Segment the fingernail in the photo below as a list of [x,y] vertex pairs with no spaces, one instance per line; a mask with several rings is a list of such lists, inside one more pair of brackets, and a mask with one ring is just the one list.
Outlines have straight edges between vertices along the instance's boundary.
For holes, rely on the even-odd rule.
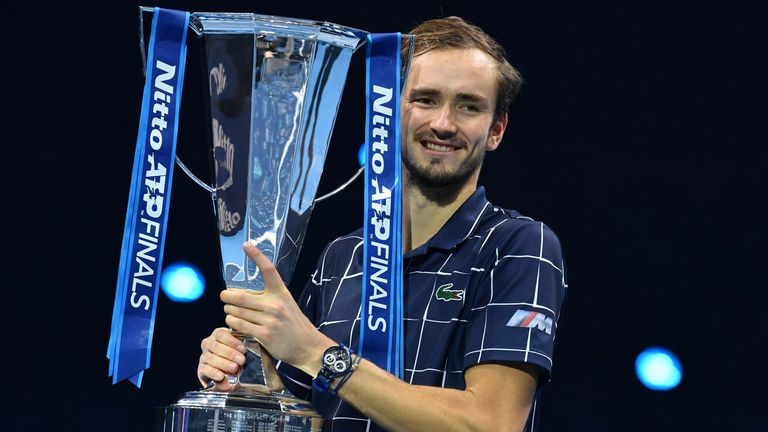
[[239,366],[236,364],[232,364],[230,365],[229,366],[229,370],[233,372],[236,372]]
[[237,348],[241,353],[245,354],[246,352],[246,348],[245,346],[241,344],[242,345],[238,345]]
[[241,355],[237,355],[235,358],[235,361],[239,364],[243,364],[245,361],[245,357]]

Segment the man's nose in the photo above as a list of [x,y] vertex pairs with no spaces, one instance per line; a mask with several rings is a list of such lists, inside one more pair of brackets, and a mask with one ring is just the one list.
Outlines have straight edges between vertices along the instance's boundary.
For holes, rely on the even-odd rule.
[[434,116],[431,120],[430,127],[438,139],[447,139],[453,137],[458,132],[456,121],[455,113],[451,106],[447,105],[444,105],[434,112]]

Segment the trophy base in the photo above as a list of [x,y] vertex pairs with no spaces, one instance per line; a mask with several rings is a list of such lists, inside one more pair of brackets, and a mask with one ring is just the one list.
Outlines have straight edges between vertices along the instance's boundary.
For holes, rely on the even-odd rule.
[[160,418],[156,430],[164,432],[315,432],[321,432],[324,419],[305,401],[291,398],[276,394],[262,394],[243,390],[229,393],[210,391],[188,391],[177,403],[159,409]]

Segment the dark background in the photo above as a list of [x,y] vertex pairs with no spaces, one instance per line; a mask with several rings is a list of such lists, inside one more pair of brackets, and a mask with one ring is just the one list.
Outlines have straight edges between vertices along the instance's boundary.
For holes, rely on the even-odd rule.
[[[378,10],[366,5],[310,2],[163,1],[156,5],[194,11],[243,11],[326,20],[373,31],[404,31],[426,18],[458,14],[480,25],[502,42],[528,82],[512,112],[502,147],[488,157],[481,180],[493,202],[545,221],[561,237],[571,284],[558,332],[553,380],[544,393],[542,431],[767,430],[766,391],[765,240],[766,97],[768,20],[765,7],[724,1],[670,2],[384,2]],[[208,195],[177,170],[164,263],[184,260],[200,266],[210,283],[202,300],[189,304],[174,303],[160,295],[151,364],[140,390],[127,383],[111,386],[105,357],[143,81],[138,44],[137,3],[86,2],[54,4],[17,2],[0,15],[6,41],[2,46],[4,200],[6,275],[2,315],[8,330],[2,344],[4,378],[12,384],[3,391],[4,431],[151,431],[154,407],[172,403],[184,391],[197,388],[195,374],[200,340],[224,320],[218,294],[214,222]],[[357,146],[363,140],[363,55],[359,52],[350,73],[320,191],[328,191],[355,171]],[[359,226],[361,191],[359,182],[339,198],[320,204],[313,217],[293,287],[303,284],[324,243]],[[179,154],[197,173],[207,173],[199,63],[195,41],[191,41],[179,138]],[[649,345],[664,345],[679,355],[685,372],[680,386],[668,392],[650,392],[634,377],[634,357]]]

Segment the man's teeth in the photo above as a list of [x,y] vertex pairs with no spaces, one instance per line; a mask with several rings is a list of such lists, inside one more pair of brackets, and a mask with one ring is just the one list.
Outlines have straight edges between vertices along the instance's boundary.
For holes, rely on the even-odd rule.
[[447,152],[453,150],[453,147],[440,145],[429,142],[427,142],[426,145],[427,148],[434,151],[445,152]]

